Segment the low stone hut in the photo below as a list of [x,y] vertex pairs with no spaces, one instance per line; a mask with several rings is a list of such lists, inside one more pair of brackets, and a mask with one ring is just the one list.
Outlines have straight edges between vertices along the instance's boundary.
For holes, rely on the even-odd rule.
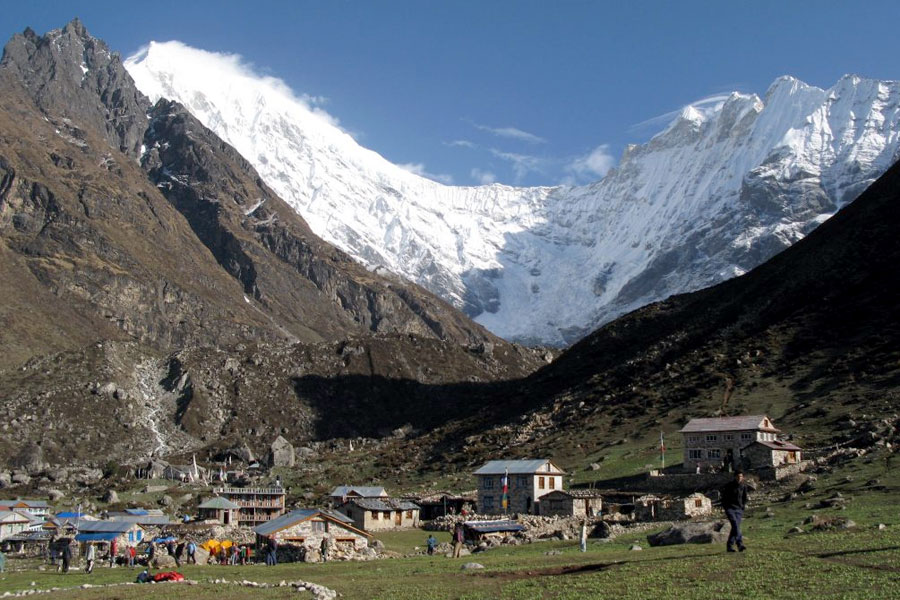
[[256,556],[264,556],[270,535],[278,542],[278,562],[317,562],[321,560],[319,552],[323,539],[328,538],[331,549],[331,557],[341,559],[353,559],[361,556],[368,546],[371,535],[355,527],[347,517],[339,513],[317,509],[300,509],[280,516],[252,529],[256,535]]
[[749,460],[749,468],[754,469],[780,467],[785,465],[796,464],[800,462],[802,449],[792,443],[776,440],[769,441],[756,441],[743,449],[743,456]]
[[695,493],[685,497],[677,497],[649,495],[642,496],[635,501],[634,508],[634,519],[638,521],[667,521],[684,520],[712,514],[712,503],[710,498],[700,493]]
[[355,526],[366,531],[411,528],[418,527],[420,520],[420,507],[414,503],[406,500],[389,498],[357,498],[349,501],[337,509],[351,519]]
[[600,515],[602,507],[602,498],[598,492],[591,490],[557,490],[542,496],[539,502],[539,514],[543,516],[590,517]]

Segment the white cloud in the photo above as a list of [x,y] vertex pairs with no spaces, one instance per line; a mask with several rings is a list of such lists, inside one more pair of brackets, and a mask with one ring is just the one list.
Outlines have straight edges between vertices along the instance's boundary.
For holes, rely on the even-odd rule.
[[478,145],[468,140],[461,139],[459,140],[454,140],[449,142],[445,142],[445,145],[453,147],[463,147],[473,149],[478,147]]
[[472,125],[479,130],[487,132],[495,136],[522,141],[529,143],[536,144],[546,143],[547,140],[541,137],[512,126],[504,127],[492,127],[472,122]]
[[482,170],[478,168],[473,168],[470,173],[473,179],[474,179],[481,185],[488,185],[496,182],[496,176],[493,172],[487,171]]
[[616,160],[610,152],[608,144],[602,144],[589,153],[574,159],[565,167],[565,170],[577,177],[590,179],[593,178],[602,178],[615,165]]
[[516,153],[504,152],[493,148],[489,150],[493,156],[510,162],[517,182],[522,180],[529,172],[543,172],[546,161],[546,159],[529,155],[525,155]]
[[406,163],[396,165],[404,170],[419,176],[423,177],[448,185],[453,185],[453,179],[452,175],[446,174],[432,174],[427,171],[423,163]]
[[637,123],[628,128],[629,131],[661,129],[670,123],[688,107],[693,107],[702,111],[710,110],[716,110],[729,98],[730,94],[713,94],[690,103],[679,108]]

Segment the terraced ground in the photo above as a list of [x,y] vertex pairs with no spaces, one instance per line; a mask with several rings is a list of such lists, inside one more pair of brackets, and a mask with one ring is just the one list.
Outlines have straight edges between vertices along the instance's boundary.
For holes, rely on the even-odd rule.
[[[900,597],[900,519],[896,510],[900,493],[900,470],[885,459],[892,453],[883,448],[826,473],[819,473],[814,490],[785,501],[757,502],[749,511],[744,530],[749,550],[742,554],[726,554],[721,546],[692,545],[651,548],[646,542],[646,533],[622,536],[612,541],[591,540],[587,553],[581,553],[573,541],[557,541],[505,547],[461,559],[418,555],[363,563],[285,564],[274,567],[186,567],[182,572],[199,585],[169,584],[80,589],[80,585],[131,581],[136,571],[98,568],[92,576],[38,571],[35,564],[10,559],[11,571],[0,577],[0,594],[30,589],[70,588],[47,597],[79,599],[197,599],[278,598],[299,597],[292,587],[257,589],[209,583],[211,579],[246,580],[275,583],[286,579],[311,581],[338,591],[345,599],[557,599],[610,598],[633,599],[682,598],[718,600],[732,598],[884,599]],[[416,531],[380,535],[388,550],[411,554],[428,534]],[[811,516],[850,518],[855,527],[816,531],[804,520]],[[811,508],[839,491],[847,501],[846,510]],[[485,569],[463,571],[462,564],[477,560]],[[794,525],[802,528],[804,533],[787,534]],[[640,552],[628,549],[636,543],[642,546]]]

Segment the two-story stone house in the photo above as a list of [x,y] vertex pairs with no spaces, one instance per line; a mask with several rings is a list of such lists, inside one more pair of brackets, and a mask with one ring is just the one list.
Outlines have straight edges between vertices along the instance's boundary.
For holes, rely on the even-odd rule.
[[503,478],[508,477],[507,494],[508,502],[507,513],[538,513],[536,504],[541,497],[556,490],[562,490],[565,472],[547,459],[528,459],[526,460],[496,460],[488,462],[474,472],[477,478],[477,509],[480,514],[500,514],[504,512],[502,505],[503,487]]
[[687,471],[695,471],[698,467],[703,470],[709,467],[717,469],[729,464],[741,466],[743,453],[746,448],[755,442],[774,442],[780,432],[766,415],[746,416],[691,419],[681,431],[684,443],[684,466]]

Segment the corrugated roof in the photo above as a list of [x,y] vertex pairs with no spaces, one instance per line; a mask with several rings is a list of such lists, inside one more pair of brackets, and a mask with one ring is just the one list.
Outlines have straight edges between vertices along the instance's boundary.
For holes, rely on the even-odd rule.
[[86,517],[91,516],[86,513],[70,512],[63,512],[55,514],[55,517],[59,519],[77,519]]
[[0,508],[6,508],[20,505],[24,508],[48,508],[48,502],[41,500],[0,500]]
[[406,500],[393,498],[359,498],[349,500],[348,504],[352,504],[366,510],[381,511],[410,510],[421,510],[417,504]]
[[143,516],[121,515],[114,516],[111,516],[109,520],[112,521],[137,524],[141,525],[162,526],[171,524],[169,517],[164,515],[162,516],[149,515]]
[[120,533],[129,531],[135,524],[131,522],[114,520],[108,520],[106,521],[79,521],[78,528],[80,533],[93,532],[116,532]]
[[[475,471],[474,475],[502,475],[507,472],[510,474],[531,474],[541,472],[548,472],[548,465],[555,467],[549,459],[528,459],[524,460],[495,460],[489,461]],[[565,474],[561,469],[558,474]]]
[[522,531],[525,530],[525,526],[516,522],[511,520],[500,520],[498,521],[468,521],[464,523],[465,526],[479,533],[506,532]]
[[767,447],[778,450],[791,451],[801,451],[802,449],[795,445],[788,442],[778,441],[757,441],[754,443],[760,444]]
[[353,521],[345,515],[331,511],[316,509],[298,509],[262,524],[252,529],[257,535],[267,536],[274,533],[320,514],[325,517],[337,522],[363,535],[369,536],[370,535],[349,525]]
[[11,516],[16,517],[15,521],[26,521],[29,519],[22,514],[12,511],[7,511],[3,510],[5,511],[0,511],[0,521],[3,521]]
[[90,533],[78,533],[75,537],[75,541],[80,542],[105,541],[110,541],[119,536],[122,532],[92,532]]
[[222,497],[214,497],[207,500],[198,506],[199,509],[230,510],[240,509],[241,506]]
[[332,497],[343,497],[353,494],[366,498],[387,496],[385,488],[378,486],[336,486],[329,495]]
[[[690,420],[684,428],[679,431],[682,433],[696,433],[726,431],[753,430],[759,430],[769,432],[778,432],[780,431],[772,425],[771,420],[765,415],[751,415],[747,416],[724,417],[710,418],[695,418]],[[768,421],[769,427],[764,426],[764,421]]]

